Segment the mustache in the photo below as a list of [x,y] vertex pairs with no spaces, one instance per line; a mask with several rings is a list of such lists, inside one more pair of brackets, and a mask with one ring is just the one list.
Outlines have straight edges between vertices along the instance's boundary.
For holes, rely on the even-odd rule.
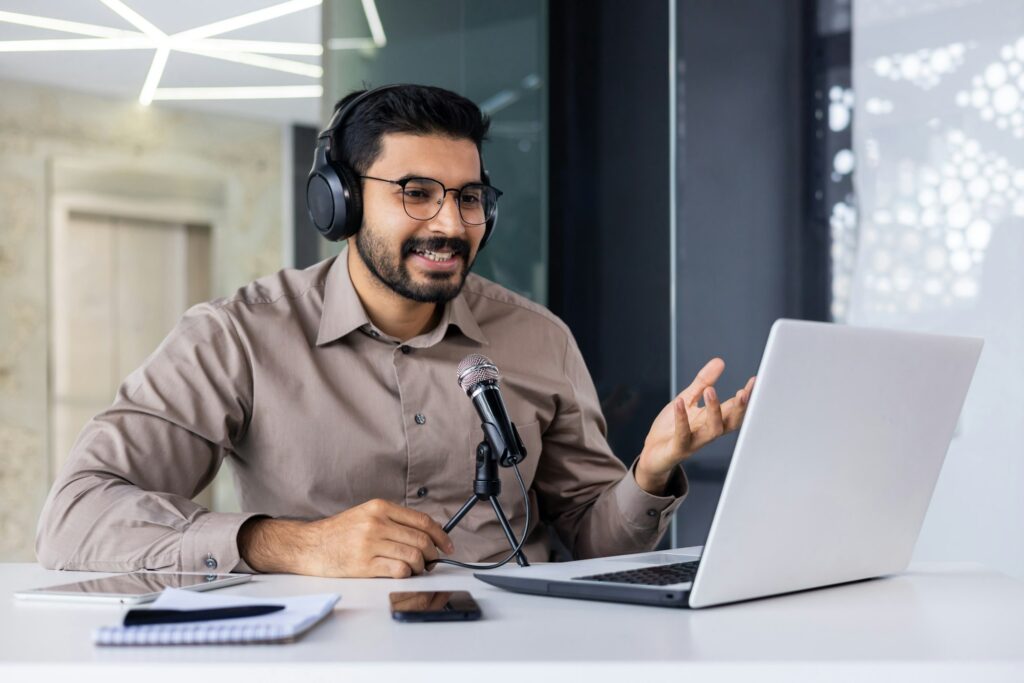
[[431,238],[410,238],[402,245],[402,254],[403,258],[409,255],[415,250],[439,251],[450,250],[454,255],[461,256],[465,256],[469,254],[470,246],[466,240],[456,238],[435,237]]

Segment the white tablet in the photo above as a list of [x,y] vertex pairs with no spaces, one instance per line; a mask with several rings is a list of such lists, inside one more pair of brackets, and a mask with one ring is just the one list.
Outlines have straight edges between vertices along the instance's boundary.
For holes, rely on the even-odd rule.
[[253,577],[249,574],[219,574],[152,572],[135,572],[104,577],[42,588],[24,590],[14,594],[16,598],[28,600],[67,600],[110,603],[137,604],[152,601],[167,587],[198,591],[204,591],[247,582]]

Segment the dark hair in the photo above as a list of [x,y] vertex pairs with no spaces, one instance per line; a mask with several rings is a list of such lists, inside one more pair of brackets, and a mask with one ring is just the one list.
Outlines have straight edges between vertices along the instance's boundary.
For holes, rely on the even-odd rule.
[[[341,161],[361,174],[365,173],[381,153],[381,137],[387,133],[437,134],[457,139],[467,139],[474,142],[479,152],[490,125],[489,119],[474,102],[456,93],[439,87],[415,85],[403,85],[376,93],[358,104],[345,118],[340,143],[332,146],[334,150],[342,150]],[[335,105],[335,113],[367,90],[359,90],[350,93]]]

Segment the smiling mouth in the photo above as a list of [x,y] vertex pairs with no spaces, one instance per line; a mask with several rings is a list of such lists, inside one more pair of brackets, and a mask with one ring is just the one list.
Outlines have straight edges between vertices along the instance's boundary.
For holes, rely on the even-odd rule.
[[413,250],[413,253],[429,260],[440,263],[445,263],[449,262],[457,256],[454,252],[449,251]]

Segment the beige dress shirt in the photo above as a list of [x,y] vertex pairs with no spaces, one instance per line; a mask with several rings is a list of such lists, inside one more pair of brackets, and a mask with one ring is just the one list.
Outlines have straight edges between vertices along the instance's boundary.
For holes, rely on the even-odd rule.
[[[49,568],[107,571],[148,569],[250,571],[238,552],[237,532],[255,514],[305,519],[323,518],[378,497],[426,513],[443,525],[470,496],[475,472],[475,447],[482,438],[480,419],[456,379],[457,364],[469,353],[483,353],[500,369],[503,398],[529,453],[520,468],[529,492],[531,524],[524,550],[531,562],[549,559],[549,525],[579,559],[653,549],[688,488],[681,468],[671,479],[665,497],[647,494],[610,450],[595,388],[569,329],[547,309],[471,273],[461,294],[447,304],[437,328],[403,343],[380,332],[370,322],[352,284],[345,254],[302,270],[285,270],[251,283],[230,297],[192,307],[154,353],[123,382],[111,407],[87,423],[50,492],[37,529],[37,556]],[[508,554],[510,547],[490,505],[481,502],[450,533],[459,561],[492,561]],[[243,513],[210,512],[191,500],[211,482],[225,458],[231,462]],[[512,469],[501,468],[501,503],[517,536],[522,533],[526,508]]]

